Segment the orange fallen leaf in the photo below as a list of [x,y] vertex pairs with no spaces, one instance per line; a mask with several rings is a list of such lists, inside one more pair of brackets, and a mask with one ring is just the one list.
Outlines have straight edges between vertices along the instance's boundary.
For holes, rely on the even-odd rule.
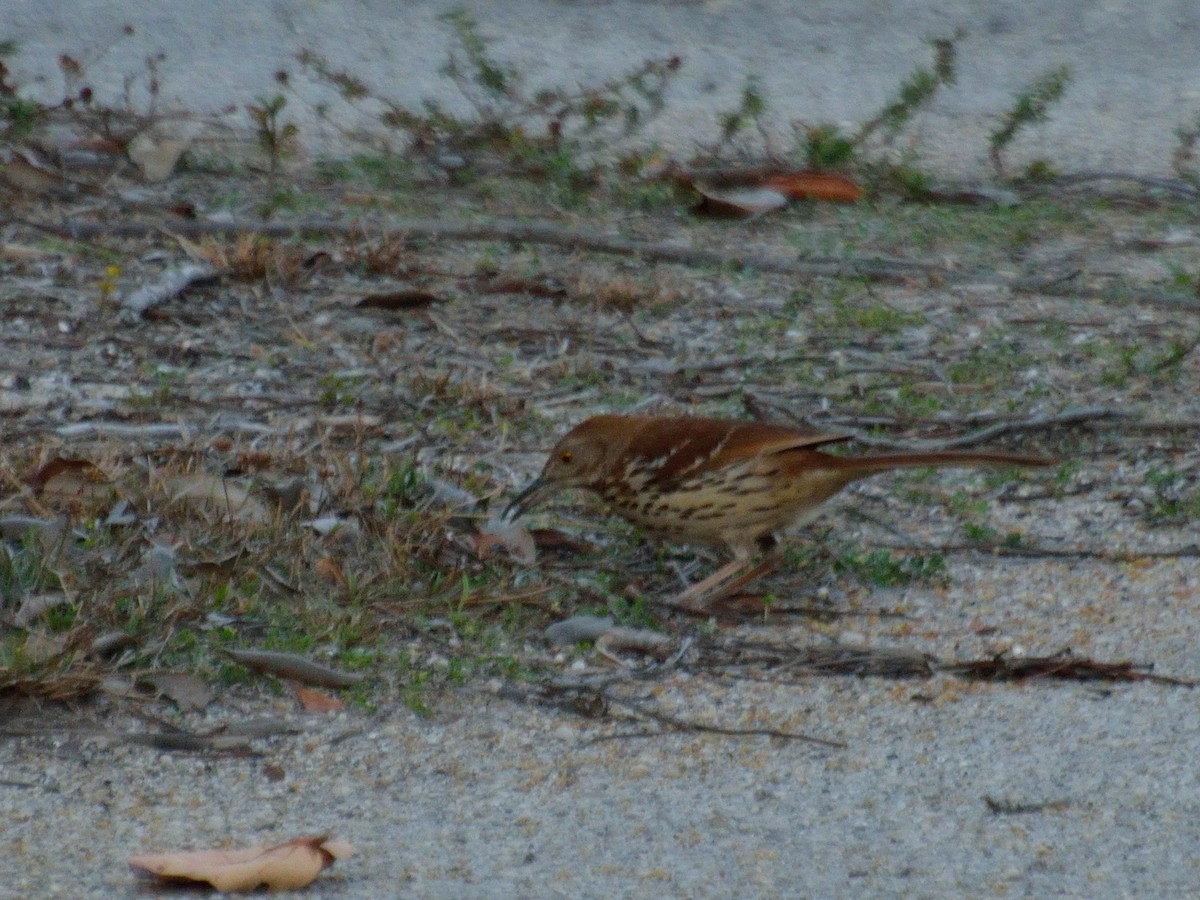
[[315,713],[325,713],[338,711],[344,708],[345,704],[341,699],[302,685],[294,683],[290,685],[291,689],[304,711]]
[[229,850],[186,851],[130,856],[129,864],[137,875],[170,883],[185,882],[207,883],[220,891],[247,891],[265,887],[270,890],[287,890],[305,887],[337,859],[347,858],[353,854],[353,847],[349,843],[333,840],[327,835],[299,838],[276,846]]
[[815,200],[833,202],[856,202],[862,199],[863,191],[857,183],[843,175],[803,170],[797,171],[783,171],[764,169],[709,172],[702,178],[686,174],[676,176],[682,183],[687,184],[701,194],[702,199],[696,211],[703,214],[730,217],[747,217],[759,215],[784,206],[791,200]]
[[807,199],[837,202],[856,202],[862,199],[863,192],[859,185],[849,178],[836,174],[801,171],[772,175],[765,179],[764,186],[774,188],[790,199]]
[[341,566],[333,557],[325,556],[318,560],[314,566],[315,574],[324,581],[344,586],[347,585],[348,581]]

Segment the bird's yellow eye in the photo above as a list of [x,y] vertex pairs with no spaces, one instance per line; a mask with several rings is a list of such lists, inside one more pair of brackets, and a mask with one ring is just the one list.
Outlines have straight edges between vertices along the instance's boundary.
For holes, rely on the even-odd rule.
[[573,454],[569,451],[564,451],[560,456],[561,462],[565,464],[570,464],[573,460]]

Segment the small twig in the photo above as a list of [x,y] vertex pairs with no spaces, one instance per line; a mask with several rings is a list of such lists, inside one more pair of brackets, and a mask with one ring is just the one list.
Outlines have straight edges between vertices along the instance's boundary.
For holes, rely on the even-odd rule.
[[[616,677],[606,674],[594,682],[586,683],[578,680],[545,682],[538,689],[526,690],[515,685],[505,684],[498,695],[504,698],[528,704],[547,705],[591,719],[608,718],[612,706],[622,707],[636,714],[620,717],[626,720],[650,719],[678,731],[686,731],[734,736],[765,736],[804,742],[844,750],[846,743],[770,728],[741,729],[707,724],[680,719],[645,707],[635,701],[616,696],[608,688],[615,684],[633,680],[632,676]],[[634,737],[654,737],[668,732],[651,732],[601,736],[589,739],[585,744]]]
[[1073,805],[1069,799],[1061,799],[1038,802],[1018,802],[1000,799],[986,795],[982,798],[991,813],[998,815],[1011,815],[1037,813],[1051,811],[1062,811]]
[[1081,681],[1113,681],[1124,682],[1145,681],[1174,686],[1197,687],[1198,681],[1153,674],[1148,664],[1138,664],[1127,661],[1107,663],[1083,657],[1074,657],[1069,650],[1049,657],[1013,657],[1002,654],[986,659],[943,663],[938,670],[962,677],[979,680],[1021,681],[1030,679],[1051,678]]
[[[657,711],[646,708],[637,702],[616,697],[604,693],[605,698],[611,704],[621,706],[636,714],[625,718],[636,722],[640,716],[667,726],[676,731],[707,733],[729,736],[765,736],[808,743],[836,749],[845,749],[848,745],[844,742],[827,740],[800,733],[790,732],[768,728],[733,728],[680,719]],[[669,732],[653,732],[647,733],[603,735],[589,739],[586,743],[594,743],[631,737],[655,736]]]

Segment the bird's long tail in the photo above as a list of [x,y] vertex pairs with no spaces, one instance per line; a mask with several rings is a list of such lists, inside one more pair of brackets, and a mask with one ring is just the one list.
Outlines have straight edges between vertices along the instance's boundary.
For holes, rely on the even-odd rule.
[[944,451],[892,453],[861,457],[830,457],[837,460],[837,468],[854,472],[856,476],[864,476],[879,472],[902,468],[931,467],[1043,467],[1057,464],[1057,460],[1045,457],[998,452],[964,451]]

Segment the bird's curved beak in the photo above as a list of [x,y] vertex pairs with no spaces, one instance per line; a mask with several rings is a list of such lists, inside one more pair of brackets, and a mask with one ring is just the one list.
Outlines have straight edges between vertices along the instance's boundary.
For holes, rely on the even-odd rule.
[[539,477],[530,484],[523,490],[506,506],[502,515],[502,520],[508,522],[513,521],[524,513],[525,509],[535,497],[550,486],[546,481]]

